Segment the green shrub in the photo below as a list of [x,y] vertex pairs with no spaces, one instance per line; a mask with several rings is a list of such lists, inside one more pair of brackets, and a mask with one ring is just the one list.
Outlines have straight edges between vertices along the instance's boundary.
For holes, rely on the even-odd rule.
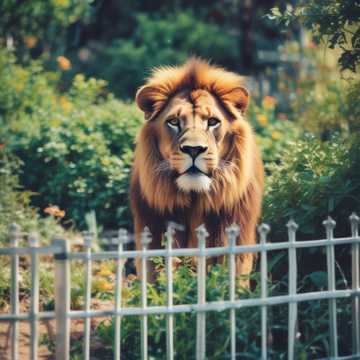
[[[109,82],[112,91],[119,96],[126,99],[134,97],[136,89],[144,82],[144,78],[152,67],[162,65],[174,65],[182,62],[192,55],[202,56],[206,59],[211,59],[220,64],[225,64],[229,67],[235,67],[238,57],[238,41],[236,36],[228,34],[225,30],[214,24],[206,23],[189,12],[182,12],[175,14],[169,14],[161,17],[155,18],[145,14],[136,15],[136,29],[131,38],[114,40],[110,47],[104,49],[94,56],[92,64],[86,71],[90,74],[103,78]],[[84,72],[84,66],[80,67]]]
[[269,96],[265,96],[260,103],[253,101],[250,104],[248,112],[248,118],[252,125],[257,135],[257,142],[260,147],[263,160],[266,163],[277,162],[281,161],[283,152],[291,141],[295,141],[300,138],[301,131],[297,123],[290,121],[284,113],[277,113],[276,108],[276,98]]
[[1,124],[0,139],[9,151],[17,155],[22,161],[21,186],[35,193],[31,203],[43,209],[49,205],[57,205],[66,212],[66,220],[73,220],[80,227],[84,225],[85,213],[95,210],[99,223],[108,226],[118,226],[130,223],[127,212],[128,179],[135,133],[143,118],[133,105],[123,103],[106,94],[103,81],[92,79],[86,81],[82,75],[76,76],[72,85],[68,92],[61,94],[56,88],[56,76],[51,73],[45,73],[37,62],[26,68],[16,65],[12,56],[3,53],[0,57],[0,63],[6,65],[0,69],[0,79],[5,86],[0,93]]
[[11,223],[17,223],[25,233],[35,231],[39,232],[42,239],[48,238],[56,232],[61,233],[61,228],[53,217],[41,218],[36,209],[30,206],[31,191],[22,191],[17,174],[19,165],[19,160],[7,154],[5,149],[0,149],[0,246],[9,246],[9,227]]
[[[304,359],[328,355],[328,303],[324,301],[315,301],[300,304],[298,329],[300,336],[297,346],[297,356]],[[243,359],[258,359],[261,355],[260,349],[261,325],[260,308],[247,307],[236,310],[236,336],[237,356]],[[206,313],[206,345],[208,358],[212,360],[230,357],[230,332],[229,311],[217,311]],[[287,352],[288,313],[284,309],[284,305],[268,307],[268,327],[269,335],[268,355],[277,359],[285,359]],[[192,313],[174,314],[174,342],[176,358],[181,359],[195,359],[196,339],[196,314]],[[196,281],[196,274],[186,262],[178,267],[174,274],[174,304],[189,304],[197,302]],[[140,318],[135,316],[122,317],[121,324],[121,341],[122,355],[126,360],[137,359],[140,353]],[[157,359],[166,359],[166,316],[162,315],[148,316],[149,346],[149,357]],[[227,266],[215,265],[208,271],[206,301],[216,301],[227,300],[229,296],[228,290],[229,286]],[[166,276],[164,270],[160,266],[157,281],[153,284],[148,284],[148,304],[152,306],[166,306]],[[348,325],[351,314],[351,302],[341,301],[337,312],[342,315],[339,324],[340,333],[339,348],[341,353],[349,349],[350,330]],[[109,358],[112,354],[114,343],[114,321],[105,320],[96,327],[95,334],[101,343],[105,353]],[[122,307],[141,306],[141,288],[139,280],[125,282]],[[251,279],[253,286],[253,290],[237,289],[236,296],[242,299],[256,298],[260,297],[260,278],[259,273],[253,273]],[[269,281],[268,286],[269,295],[273,296],[283,294],[284,283]],[[309,279],[299,280],[299,287],[304,286]],[[274,258],[270,256],[269,269],[275,264]]]
[[303,238],[313,238],[325,233],[321,223],[329,215],[333,216],[338,223],[336,233],[340,235],[346,235],[349,231],[348,217],[352,211],[360,211],[360,199],[358,195],[360,190],[360,142],[356,134],[353,138],[334,134],[329,141],[323,142],[311,135],[305,136],[303,140],[296,141],[289,145],[285,150],[280,164],[270,164],[267,169],[271,174],[267,179],[263,210],[263,219],[270,223],[274,229],[272,237],[278,241],[286,238],[286,229],[284,225],[291,217],[299,224],[299,236]]

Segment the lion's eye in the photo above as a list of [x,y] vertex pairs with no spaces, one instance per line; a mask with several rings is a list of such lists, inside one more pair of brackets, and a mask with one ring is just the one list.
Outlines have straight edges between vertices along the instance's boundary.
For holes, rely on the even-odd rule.
[[179,128],[180,126],[180,122],[179,118],[172,118],[166,121],[167,125],[173,128]]
[[220,120],[214,117],[212,117],[208,119],[208,126],[210,127],[214,127],[220,124]]

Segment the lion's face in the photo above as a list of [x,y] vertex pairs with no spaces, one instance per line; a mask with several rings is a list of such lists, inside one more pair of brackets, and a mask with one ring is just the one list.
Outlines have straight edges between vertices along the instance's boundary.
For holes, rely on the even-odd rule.
[[158,149],[163,159],[159,166],[159,170],[170,169],[174,174],[177,187],[181,190],[187,192],[193,191],[200,192],[209,191],[211,187],[212,177],[215,170],[221,167],[222,159],[228,148],[227,134],[230,126],[228,116],[218,103],[215,97],[205,90],[195,90],[190,93],[184,92],[178,94],[172,98],[157,118],[153,120],[156,129]]

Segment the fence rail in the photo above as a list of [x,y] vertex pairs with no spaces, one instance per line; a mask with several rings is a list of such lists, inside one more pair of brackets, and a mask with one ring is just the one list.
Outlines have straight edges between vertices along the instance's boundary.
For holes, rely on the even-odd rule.
[[[198,248],[182,249],[173,248],[175,228],[170,224],[165,235],[166,241],[166,249],[147,249],[152,238],[148,229],[143,229],[141,250],[124,250],[123,246],[129,238],[125,230],[120,229],[114,242],[117,247],[116,251],[92,252],[92,237],[90,233],[84,233],[84,252],[71,252],[66,238],[55,237],[50,246],[39,247],[38,235],[29,233],[29,247],[19,247],[19,241],[22,236],[20,228],[14,224],[9,228],[10,248],[0,248],[0,255],[11,256],[11,313],[0,314],[0,321],[12,321],[11,352],[12,359],[18,359],[18,322],[25,320],[31,323],[31,359],[38,359],[38,321],[45,319],[56,319],[56,360],[69,359],[70,351],[70,319],[83,318],[85,323],[83,355],[84,359],[90,359],[90,318],[109,316],[113,318],[115,326],[114,359],[121,359],[121,317],[134,315],[141,317],[141,359],[148,359],[148,316],[161,314],[166,316],[167,325],[166,340],[166,353],[169,360],[174,359],[174,315],[178,313],[196,312],[196,360],[202,360],[209,356],[206,352],[206,312],[229,310],[230,355],[232,360],[237,358],[235,310],[245,307],[261,307],[261,359],[268,359],[268,306],[288,304],[288,360],[296,359],[298,303],[313,300],[328,300],[329,307],[330,359],[360,359],[360,254],[359,217],[354,213],[349,218],[351,226],[351,237],[334,238],[335,221],[329,218],[323,222],[326,232],[326,238],[320,240],[296,241],[297,224],[292,220],[287,223],[289,242],[269,243],[267,239],[270,229],[265,223],[258,226],[259,244],[248,246],[235,245],[239,230],[238,225],[233,225],[226,230],[228,241],[227,246],[206,248],[206,239],[208,235],[204,226],[197,228]],[[304,293],[297,293],[297,248],[326,247],[328,290]],[[115,296],[113,310],[91,310],[92,261],[116,259]],[[245,299],[235,299],[235,256],[240,253],[260,252],[260,275],[261,293],[259,298]],[[197,257],[197,303],[174,305],[173,296],[173,257],[190,256]],[[206,300],[206,259],[209,257],[226,255],[228,259],[229,275],[229,300],[210,302]],[[167,304],[163,306],[147,306],[147,293],[146,262],[148,257],[160,256],[165,258]],[[268,275],[267,256],[269,252],[276,250],[288,250],[289,286],[288,295],[268,296]],[[39,312],[39,258],[40,254],[53,254],[55,265],[55,311]],[[122,307],[122,280],[125,260],[129,258],[140,258],[142,271],[141,284],[141,307]],[[337,326],[337,308],[336,299],[351,298],[352,304],[352,355],[339,357]],[[352,268],[352,289],[336,290],[335,265],[335,245],[351,244]],[[84,310],[70,310],[70,263],[75,260],[82,260],[85,265],[85,277]],[[23,255],[31,255],[31,301],[29,313],[19,313],[19,257]]]

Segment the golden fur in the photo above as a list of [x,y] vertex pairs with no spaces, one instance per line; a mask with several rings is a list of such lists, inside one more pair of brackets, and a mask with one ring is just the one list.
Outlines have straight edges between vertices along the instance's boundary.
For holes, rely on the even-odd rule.
[[[249,98],[241,77],[237,75],[198,59],[191,59],[182,66],[155,69],[147,84],[139,89],[136,99],[139,108],[144,111],[146,121],[138,134],[131,180],[130,195],[135,227],[136,243],[140,247],[139,235],[144,226],[148,226],[153,236],[152,247],[160,247],[162,235],[169,220],[185,225],[185,231],[177,233],[176,245],[183,247],[197,247],[195,229],[203,222],[209,231],[208,246],[218,246],[226,244],[225,227],[233,223],[240,224],[239,244],[255,244],[255,228],[260,213],[263,188],[263,166],[251,127],[244,117]],[[198,191],[187,191],[178,187],[181,170],[189,161],[189,156],[181,151],[183,144],[200,144],[206,151],[199,156],[202,168],[209,177],[211,183]],[[250,273],[252,266],[252,254],[237,258],[237,270],[239,274]],[[173,135],[166,125],[173,117],[181,119],[182,127],[178,134]],[[210,131],[208,119],[215,116],[219,123],[218,128]],[[192,179],[189,184],[197,184]]]

